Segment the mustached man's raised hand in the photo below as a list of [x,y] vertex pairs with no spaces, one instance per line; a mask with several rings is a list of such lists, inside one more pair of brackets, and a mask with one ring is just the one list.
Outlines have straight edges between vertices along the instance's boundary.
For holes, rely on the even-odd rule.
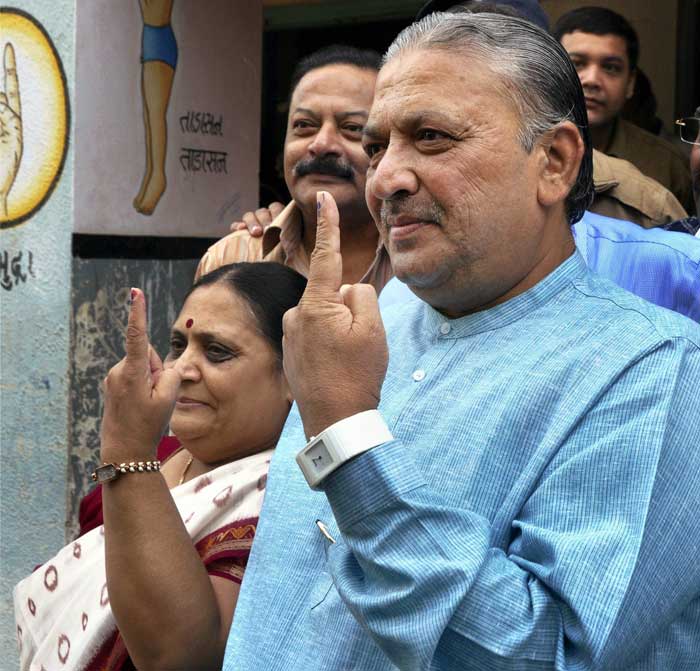
[[155,458],[157,444],[165,431],[171,416],[181,379],[180,375],[175,368],[165,369],[159,357],[148,341],[147,330],[146,301],[143,292],[138,289],[131,289],[131,303],[125,342],[126,356],[110,370],[104,382],[104,409],[101,428],[101,457],[104,462],[146,461]]
[[317,221],[316,244],[311,257],[308,284],[299,305],[286,313],[283,322],[284,369],[293,394],[298,404],[307,436],[316,435],[332,424],[356,413],[377,408],[388,361],[387,342],[374,288],[368,284],[342,285],[342,259],[340,249],[340,226],[338,209],[331,193],[321,191],[317,195]]
[[240,221],[234,221],[230,226],[230,232],[246,230],[254,237],[261,237],[266,230],[285,208],[284,204],[276,201],[271,203],[266,207],[261,207],[254,211],[250,211],[243,214]]

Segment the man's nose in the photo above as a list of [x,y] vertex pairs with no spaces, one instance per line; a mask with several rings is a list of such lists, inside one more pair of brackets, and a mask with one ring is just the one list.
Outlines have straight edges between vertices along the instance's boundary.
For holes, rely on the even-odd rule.
[[595,63],[578,70],[578,72],[581,83],[584,88],[600,88],[600,69]]
[[391,200],[401,196],[410,195],[416,193],[419,187],[419,181],[415,170],[396,147],[388,146],[377,165],[368,172],[368,190],[373,197],[382,200]]
[[328,122],[321,125],[308,148],[309,152],[315,156],[321,156],[329,154],[336,154],[340,155],[342,152],[339,135],[337,129],[333,123]]

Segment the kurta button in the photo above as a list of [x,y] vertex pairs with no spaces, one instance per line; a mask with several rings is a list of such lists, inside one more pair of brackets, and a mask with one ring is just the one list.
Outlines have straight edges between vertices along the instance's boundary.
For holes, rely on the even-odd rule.
[[440,333],[444,335],[446,335],[451,332],[451,327],[449,323],[447,322],[443,322],[440,326]]
[[421,381],[424,379],[426,374],[424,370],[420,369],[418,369],[413,372],[412,376],[415,382],[416,381]]

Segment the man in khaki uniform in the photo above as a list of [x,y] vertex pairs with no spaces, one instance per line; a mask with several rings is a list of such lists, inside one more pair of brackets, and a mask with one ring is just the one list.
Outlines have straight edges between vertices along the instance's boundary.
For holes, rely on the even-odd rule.
[[622,119],[620,115],[625,102],[633,94],[639,48],[636,32],[624,18],[611,10],[600,7],[583,7],[562,15],[552,32],[568,53],[578,72],[584,91],[588,120],[594,147],[611,156],[624,159],[634,164],[641,172],[657,181],[671,191],[686,209],[692,209],[693,205],[687,159],[675,145]]
[[282,262],[307,277],[311,251],[315,245],[316,227],[316,192],[322,190],[330,192],[338,204],[342,219],[341,244],[344,283],[367,282],[380,291],[392,275],[391,265],[365,201],[365,182],[368,160],[361,143],[362,131],[372,103],[374,87],[380,58],[378,54],[349,47],[334,46],[318,51],[300,61],[292,78],[290,107],[284,149],[284,168],[285,180],[293,199],[262,237],[254,237],[246,230],[234,232],[213,245],[201,260],[197,270],[197,277],[226,263],[263,260]]
[[645,228],[662,226],[686,217],[687,213],[672,193],[655,180],[643,174],[630,162],[609,156],[593,149],[594,182],[595,196],[589,210],[600,215],[633,222]]

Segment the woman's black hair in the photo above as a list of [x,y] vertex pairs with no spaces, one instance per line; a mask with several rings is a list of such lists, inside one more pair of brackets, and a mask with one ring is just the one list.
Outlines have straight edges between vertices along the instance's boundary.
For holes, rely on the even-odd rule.
[[282,361],[282,319],[285,312],[297,305],[305,289],[307,281],[302,275],[290,268],[281,264],[272,262],[243,262],[223,266],[199,278],[188,291],[182,303],[198,288],[221,283],[227,284],[233,292],[247,302],[256,318],[258,329],[274,349],[280,365]]

